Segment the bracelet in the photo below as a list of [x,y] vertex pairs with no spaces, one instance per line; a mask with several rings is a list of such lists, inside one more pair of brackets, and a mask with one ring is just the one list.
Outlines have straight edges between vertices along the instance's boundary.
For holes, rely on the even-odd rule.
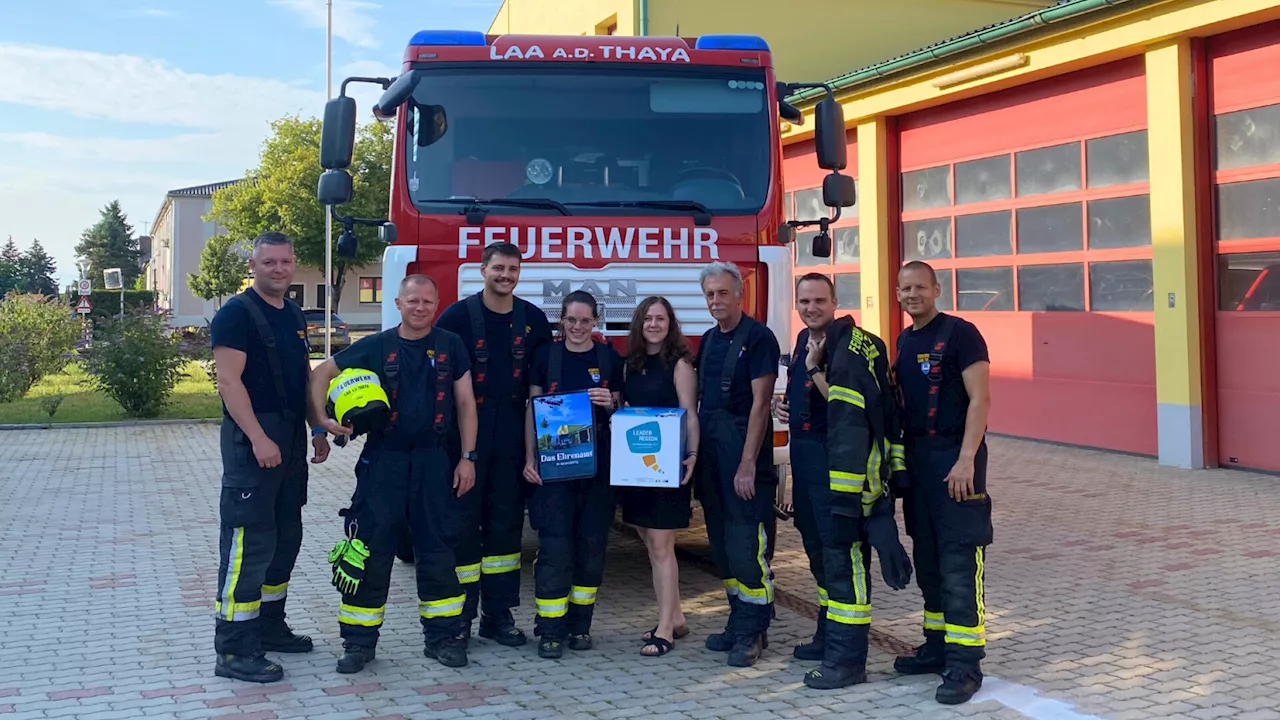
[[313,438],[324,435],[328,432],[322,427],[317,426],[311,429],[311,434]]

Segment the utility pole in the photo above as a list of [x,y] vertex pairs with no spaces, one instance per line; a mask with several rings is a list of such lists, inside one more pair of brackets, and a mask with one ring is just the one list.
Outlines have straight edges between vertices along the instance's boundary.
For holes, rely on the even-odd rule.
[[[325,358],[331,358],[332,311],[332,300],[333,296],[332,287],[332,217],[329,207],[324,207],[325,217]],[[326,26],[326,100],[332,99],[332,0],[326,0],[327,21]]]

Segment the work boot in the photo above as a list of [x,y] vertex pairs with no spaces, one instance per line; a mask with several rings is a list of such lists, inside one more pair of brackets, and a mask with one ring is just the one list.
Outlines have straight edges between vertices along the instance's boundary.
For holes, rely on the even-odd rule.
[[825,608],[819,615],[815,633],[811,642],[796,646],[793,651],[793,656],[798,660],[821,661],[825,657],[826,631]]
[[349,643],[343,643],[344,654],[337,661],[336,669],[339,674],[353,674],[361,671],[367,663],[375,659],[376,648]]
[[938,703],[949,705],[956,705],[965,703],[973,697],[982,686],[982,675],[980,670],[976,668],[952,666],[945,668],[942,672],[943,681],[936,691],[935,698]]
[[267,660],[265,656],[260,653],[256,655],[241,655],[221,654],[217,656],[215,667],[215,676],[229,678],[248,682],[263,683],[277,682],[283,678],[284,672],[281,665]]
[[455,640],[462,644],[463,648],[469,648],[469,641],[471,636],[472,626],[471,621],[466,621],[455,635]]
[[313,650],[313,640],[308,636],[295,634],[283,621],[265,629],[261,639],[261,646],[264,651],[268,651],[284,653],[307,653]]
[[943,643],[927,641],[917,648],[914,655],[896,657],[893,668],[899,673],[904,675],[941,674],[945,666],[945,647]]
[[727,662],[730,666],[739,667],[751,667],[761,655],[764,643],[762,634],[755,634],[747,638],[739,638],[729,653]]
[[810,688],[822,690],[838,689],[866,682],[867,678],[865,668],[857,669],[842,665],[830,665],[825,663],[819,667],[809,671],[804,678],[804,684]]
[[466,647],[454,637],[448,637],[434,643],[427,643],[424,648],[424,655],[429,658],[438,660],[444,666],[454,668],[466,667],[468,663]]
[[563,644],[559,638],[546,635],[542,635],[539,640],[538,651],[539,657],[546,659],[560,659],[563,655]]
[[523,646],[527,641],[526,635],[517,627],[512,614],[510,610],[504,610],[499,613],[493,614],[482,614],[478,633],[480,637],[491,639],[504,646],[511,647]]
[[727,631],[714,634],[708,636],[705,645],[707,649],[716,652],[727,652],[731,651],[736,643],[736,637]]
[[568,646],[569,648],[576,651],[585,651],[593,648],[593,639],[589,633],[574,633],[569,635]]

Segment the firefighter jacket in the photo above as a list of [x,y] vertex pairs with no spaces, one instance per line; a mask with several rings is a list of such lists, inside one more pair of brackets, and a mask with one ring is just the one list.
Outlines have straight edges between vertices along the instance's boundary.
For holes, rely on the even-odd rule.
[[888,494],[888,483],[894,473],[905,473],[905,458],[898,412],[890,377],[886,346],[880,338],[853,325],[828,339],[828,424],[829,476],[835,514],[849,517],[868,517],[881,498]]

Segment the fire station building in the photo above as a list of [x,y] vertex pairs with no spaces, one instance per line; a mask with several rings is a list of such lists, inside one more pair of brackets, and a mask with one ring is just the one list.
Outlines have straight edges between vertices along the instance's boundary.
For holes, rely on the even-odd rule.
[[[842,308],[891,343],[905,322],[894,293],[895,270],[906,260],[925,260],[937,269],[942,289],[941,308],[975,322],[988,340],[992,361],[992,432],[1159,457],[1160,464],[1194,468],[1220,466],[1280,471],[1280,376],[1271,362],[1280,357],[1280,7],[1272,0],[1065,0],[1004,4],[1023,14],[830,79],[848,122],[849,168],[859,183],[859,202],[834,225],[831,258],[812,255],[812,233],[801,233],[795,246],[795,273],[827,272],[835,281]],[[793,218],[814,219],[827,210],[821,204],[821,175],[812,156],[812,106],[823,95],[806,90],[790,99],[807,113],[803,124],[783,126],[787,206]],[[873,25],[845,25],[851,46],[882,31]],[[752,30],[783,55],[767,21]],[[680,35],[717,31],[701,25]],[[790,5],[770,3],[781,17]]]

